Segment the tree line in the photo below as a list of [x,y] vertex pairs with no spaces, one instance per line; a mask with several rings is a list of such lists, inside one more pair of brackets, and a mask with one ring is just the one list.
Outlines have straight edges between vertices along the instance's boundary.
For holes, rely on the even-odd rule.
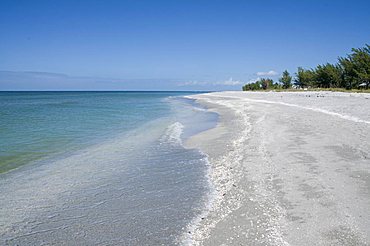
[[278,83],[269,78],[263,78],[253,83],[246,84],[241,88],[245,91],[250,90],[285,89],[294,88],[298,89],[301,88],[341,88],[349,90],[354,89],[369,89],[370,85],[370,45],[366,45],[362,48],[353,48],[351,53],[344,57],[339,57],[338,62],[334,64],[326,63],[311,69],[305,69],[299,66],[294,78],[293,78],[287,70],[284,71]]

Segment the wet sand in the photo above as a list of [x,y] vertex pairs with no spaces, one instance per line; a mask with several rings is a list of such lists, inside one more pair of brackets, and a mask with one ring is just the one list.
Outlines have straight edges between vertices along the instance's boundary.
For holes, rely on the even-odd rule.
[[190,147],[197,147],[207,154],[212,167],[210,175],[215,191],[210,209],[189,233],[192,245],[369,245],[370,239],[370,94],[339,93],[329,92],[221,92],[190,96],[220,115],[220,121],[217,127],[192,137],[186,144]]

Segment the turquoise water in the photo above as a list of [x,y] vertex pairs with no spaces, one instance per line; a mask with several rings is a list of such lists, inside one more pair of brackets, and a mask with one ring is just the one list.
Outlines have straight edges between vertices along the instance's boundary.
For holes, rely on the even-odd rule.
[[210,187],[207,177],[208,163],[205,155],[198,150],[184,148],[182,142],[191,135],[214,126],[217,120],[217,116],[208,112],[191,101],[181,97],[190,93],[166,92],[0,92],[0,166],[2,173],[0,179],[0,233],[2,243],[14,245],[35,244],[109,244],[130,245],[179,244],[192,220],[201,214],[207,204]]
[[154,119],[170,115],[170,105],[162,100],[169,96],[181,95],[184,93],[169,93],[101,92],[0,92],[0,132],[1,136],[0,147],[0,172],[6,171],[16,167],[41,158],[50,157],[54,155],[80,149],[105,138],[110,138],[119,133],[126,132]]

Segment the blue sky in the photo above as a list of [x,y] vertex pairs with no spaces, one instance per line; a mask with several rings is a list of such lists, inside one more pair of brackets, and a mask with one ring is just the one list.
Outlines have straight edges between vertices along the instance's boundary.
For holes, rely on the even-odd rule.
[[0,90],[227,90],[240,89],[242,84],[260,77],[270,77],[277,80],[282,71],[287,69],[294,74],[298,66],[311,67],[321,63],[335,62],[338,56],[344,56],[353,47],[361,47],[370,41],[370,1],[331,1],[327,0],[285,1],[208,1],[204,0],[190,1],[92,1],[11,1],[1,0],[0,5]]

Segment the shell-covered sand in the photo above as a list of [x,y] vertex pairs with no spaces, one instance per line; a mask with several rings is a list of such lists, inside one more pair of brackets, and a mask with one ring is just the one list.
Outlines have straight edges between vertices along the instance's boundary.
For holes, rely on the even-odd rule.
[[191,244],[198,245],[369,245],[370,239],[370,94],[363,94],[328,92],[220,92],[190,96],[220,115],[220,121],[217,127],[195,136],[186,143],[190,147],[198,147],[208,154],[211,165],[210,175],[215,191],[210,208],[201,220],[190,230]]

